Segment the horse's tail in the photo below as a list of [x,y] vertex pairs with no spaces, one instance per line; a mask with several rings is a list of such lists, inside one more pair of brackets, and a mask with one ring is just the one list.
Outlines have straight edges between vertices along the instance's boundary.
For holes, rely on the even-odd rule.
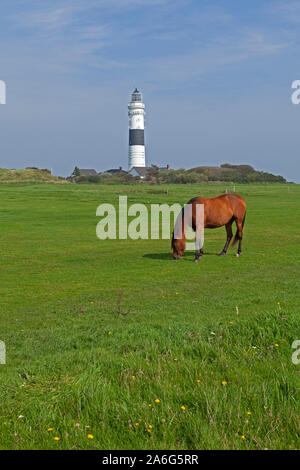
[[246,215],[246,210],[245,212],[242,224],[242,229],[244,227]]
[[[233,241],[231,245],[231,247],[234,247],[239,240],[239,238],[238,234],[239,230],[237,229],[234,240]],[[244,216],[242,223],[242,228],[244,227],[246,215],[246,210]]]

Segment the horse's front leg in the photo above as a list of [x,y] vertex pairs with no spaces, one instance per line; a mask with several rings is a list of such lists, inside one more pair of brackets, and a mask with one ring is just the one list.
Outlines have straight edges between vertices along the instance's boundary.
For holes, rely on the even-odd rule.
[[196,234],[195,247],[196,248],[195,255],[195,260],[193,261],[198,262],[199,260],[199,258],[203,256],[203,251],[204,235],[204,231],[202,228],[202,231],[198,230],[196,230]]
[[193,261],[197,262],[199,261],[199,257],[200,259],[203,255],[203,249],[201,248],[200,250],[196,250],[195,253],[195,260]]

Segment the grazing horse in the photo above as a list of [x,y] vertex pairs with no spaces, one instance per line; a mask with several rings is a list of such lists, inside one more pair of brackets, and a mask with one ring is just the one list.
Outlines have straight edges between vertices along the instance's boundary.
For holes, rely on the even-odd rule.
[[[217,228],[225,225],[226,228],[227,238],[225,245],[219,256],[225,255],[233,235],[232,230],[232,225],[234,221],[237,227],[237,231],[232,246],[239,242],[237,256],[238,258],[241,254],[243,230],[246,212],[246,204],[242,197],[235,194],[224,194],[217,197],[211,198],[196,197],[190,200],[182,209],[177,219],[172,239],[173,258],[177,260],[181,258],[186,247],[186,241],[185,236],[186,230],[190,225],[196,232],[196,243],[195,262],[198,262],[199,258],[203,256],[203,244],[199,240],[199,232],[204,231],[204,228]],[[203,215],[202,226],[199,230],[199,221],[195,214],[198,214],[197,205],[203,205]],[[191,214],[188,221],[184,214],[187,212],[187,204]],[[180,225],[180,234],[175,234],[176,226]]]

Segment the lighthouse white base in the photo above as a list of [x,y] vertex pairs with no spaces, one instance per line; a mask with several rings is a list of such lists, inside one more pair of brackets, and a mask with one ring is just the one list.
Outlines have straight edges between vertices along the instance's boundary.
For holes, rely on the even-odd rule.
[[129,170],[133,167],[144,167],[146,166],[145,159],[145,147],[141,145],[134,145],[129,147]]

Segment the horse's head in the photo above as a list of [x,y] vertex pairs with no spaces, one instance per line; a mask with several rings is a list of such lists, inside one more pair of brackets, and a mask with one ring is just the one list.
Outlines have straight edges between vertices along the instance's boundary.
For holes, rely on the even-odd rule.
[[173,233],[172,241],[172,245],[171,245],[173,253],[173,257],[175,260],[180,259],[183,255],[186,245],[185,237],[181,238],[175,238]]

